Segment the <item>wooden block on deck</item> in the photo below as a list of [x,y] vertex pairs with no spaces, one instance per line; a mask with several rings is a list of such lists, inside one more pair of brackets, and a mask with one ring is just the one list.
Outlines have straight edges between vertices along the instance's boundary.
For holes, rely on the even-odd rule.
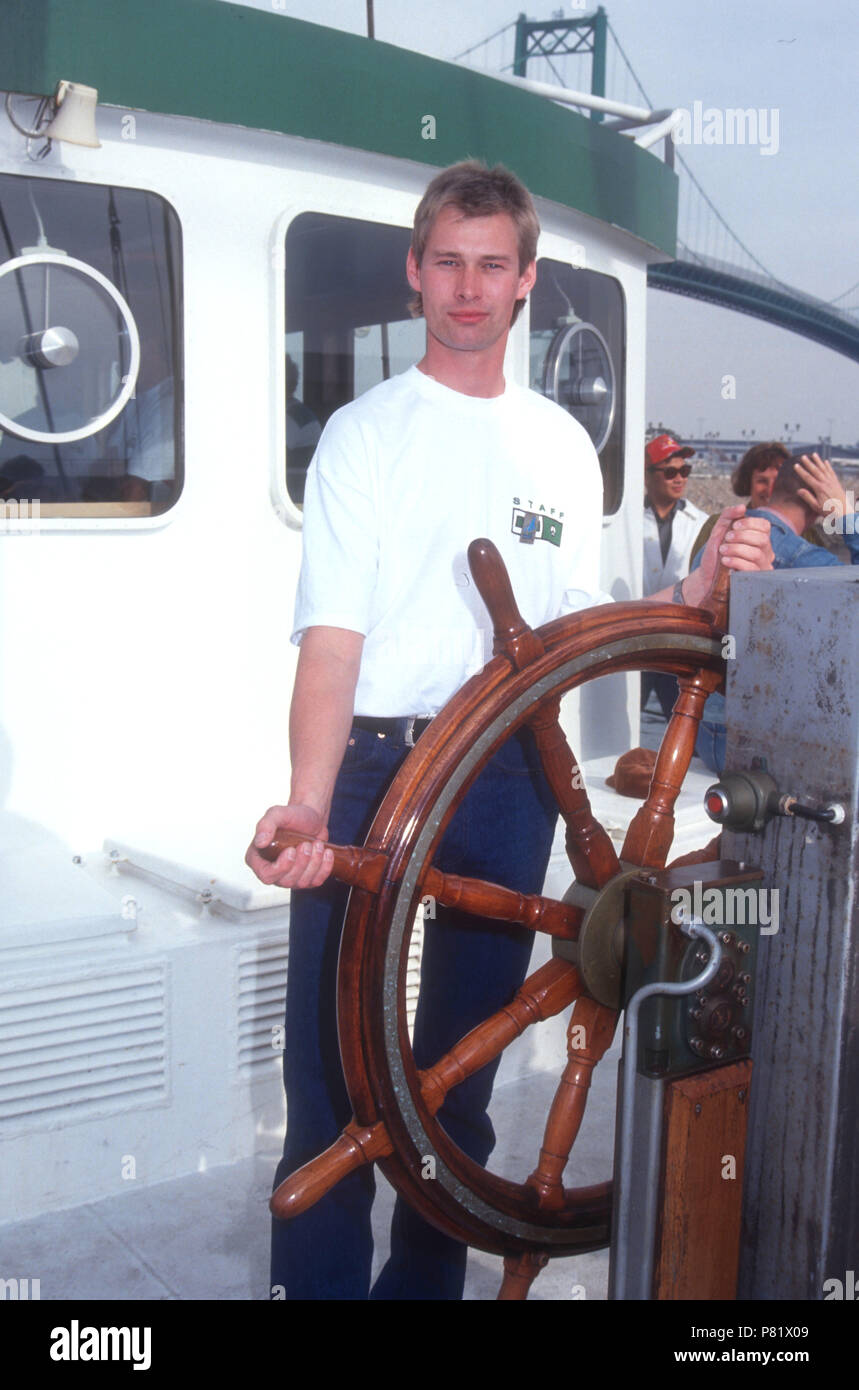
[[676,1081],[666,1086],[663,1174],[664,1189],[656,1253],[653,1298],[668,1300],[733,1300],[736,1296],[742,1204],[743,1168],[752,1061],[744,1061]]

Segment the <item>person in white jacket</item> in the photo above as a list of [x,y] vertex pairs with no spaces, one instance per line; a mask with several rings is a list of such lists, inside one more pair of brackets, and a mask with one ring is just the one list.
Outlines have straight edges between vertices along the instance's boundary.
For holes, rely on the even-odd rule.
[[692,547],[707,515],[683,496],[691,467],[686,460],[695,453],[693,448],[679,444],[670,434],[661,434],[651,441],[645,448],[645,488],[643,594],[647,596],[675,583],[688,573]]
[[[645,499],[643,537],[643,595],[647,596],[676,583],[688,574],[692,548],[707,515],[683,496],[692,466],[686,460],[695,453],[691,446],[683,446],[669,434],[664,433],[653,439],[645,448]],[[678,693],[674,676],[645,672],[642,676],[642,709],[647,703],[651,690],[655,690],[665,717],[669,718]]]

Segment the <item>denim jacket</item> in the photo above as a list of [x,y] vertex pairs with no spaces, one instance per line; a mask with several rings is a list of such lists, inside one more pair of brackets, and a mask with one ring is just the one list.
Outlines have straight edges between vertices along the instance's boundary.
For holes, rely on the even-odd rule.
[[[795,533],[782,517],[765,508],[749,508],[745,515],[752,517],[761,516],[770,522],[772,547],[774,552],[774,569],[793,568],[816,568],[837,565],[843,563],[830,551],[811,544]],[[854,528],[852,533],[845,529],[843,539],[850,553],[852,564],[859,564],[859,513],[853,519]]]

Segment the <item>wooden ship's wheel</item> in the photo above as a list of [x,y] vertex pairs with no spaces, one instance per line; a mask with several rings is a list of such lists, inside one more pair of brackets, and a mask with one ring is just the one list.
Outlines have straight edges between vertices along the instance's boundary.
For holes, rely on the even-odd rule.
[[[602,605],[531,630],[519,615],[501,557],[490,541],[474,541],[468,551],[472,572],[494,622],[496,656],[447,703],[406,759],[382,803],[363,847],[334,847],[334,875],[352,886],[341,944],[338,982],[338,1022],[343,1069],[355,1115],[334,1145],[282,1183],[271,1199],[272,1211],[284,1220],[307,1209],[347,1173],[375,1160],[396,1189],[430,1222],[453,1237],[506,1258],[501,1298],[521,1299],[547,1258],[599,1249],[610,1242],[611,1184],[565,1189],[562,1176],[581,1123],[593,1068],[611,1044],[618,1014],[624,884],[637,868],[662,869],[674,834],[673,808],[689,764],[704,703],[723,678],[722,642],[728,575],[722,568],[703,609],[642,602]],[[406,967],[417,907],[427,894],[440,905],[551,935],[554,957],[526,980],[507,1007],[482,1022],[428,1069],[419,1071],[413,1058],[406,1015]],[[432,859],[449,822],[471,783],[506,739],[528,724],[566,827],[566,849],[577,885],[562,901],[442,873]],[[558,720],[561,695],[605,674],[646,669],[678,676],[680,693],[659,751],[648,796],[629,826],[620,856],[593,815],[579,769]],[[449,1091],[500,1054],[525,1029],[572,1006],[567,1038],[586,1038],[586,1047],[572,1047],[548,1116],[536,1167],[523,1183],[509,1181],[476,1164],[455,1145],[435,1116]],[[307,837],[283,831],[264,853],[270,858]],[[422,1177],[428,1155],[434,1157],[434,1181]]]

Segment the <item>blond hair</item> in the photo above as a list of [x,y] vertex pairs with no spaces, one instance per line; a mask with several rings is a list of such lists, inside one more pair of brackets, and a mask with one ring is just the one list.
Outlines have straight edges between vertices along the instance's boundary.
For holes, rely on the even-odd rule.
[[[468,160],[449,167],[437,175],[428,186],[416,210],[410,247],[419,268],[434,223],[442,209],[449,206],[458,209],[464,217],[485,217],[506,213],[513,221],[517,235],[520,276],[535,259],[540,226],[530,193],[516,176],[499,164],[491,169],[478,160]],[[409,304],[411,314],[417,318],[423,314],[422,296],[418,292]],[[516,302],[511,319],[511,327],[525,303],[524,298]]]

